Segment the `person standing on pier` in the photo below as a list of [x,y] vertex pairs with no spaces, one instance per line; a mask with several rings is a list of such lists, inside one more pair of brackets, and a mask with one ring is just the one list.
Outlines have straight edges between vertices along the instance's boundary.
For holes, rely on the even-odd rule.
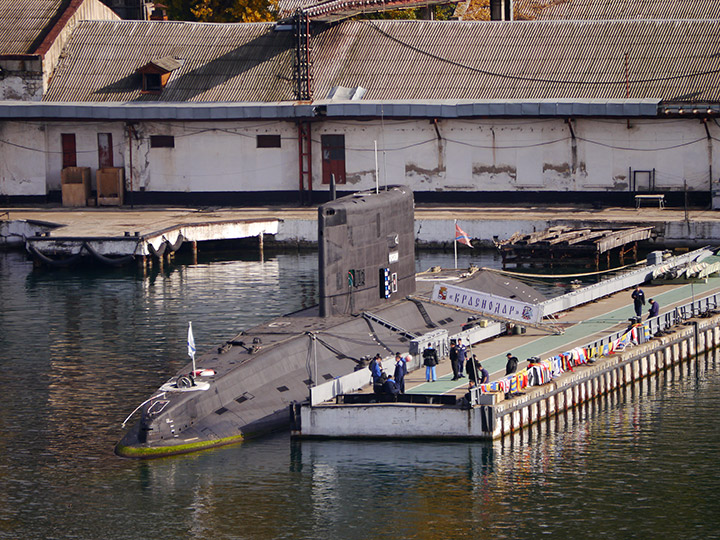
[[642,315],[643,306],[645,305],[645,295],[643,291],[638,284],[635,289],[631,295],[634,303],[634,309],[637,317],[641,317]]
[[437,350],[433,347],[429,345],[423,352],[423,363],[426,368],[426,382],[436,382],[436,367],[439,361],[438,358]]
[[454,341],[453,341],[450,348],[449,355],[453,372],[453,376],[452,381],[459,379],[458,373],[459,375],[458,364],[458,350]]
[[400,393],[405,393],[405,385],[404,378],[407,373],[407,369],[405,361],[401,356],[398,351],[395,358],[396,361],[394,373],[395,384],[396,384],[398,388]]
[[659,315],[660,306],[659,305],[654,299],[649,299],[650,306],[648,315],[648,319],[656,317]]
[[376,354],[376,355],[369,364],[368,368],[371,372],[373,383],[375,384],[379,383],[383,372],[382,367],[380,354]]
[[469,379],[470,387],[472,387],[477,384],[478,378],[478,373],[477,360],[475,355],[471,355],[466,362],[465,371]]
[[462,343],[462,339],[460,337],[457,342],[458,371],[458,377],[460,378],[464,377],[463,373],[463,369],[466,362],[467,350],[466,346]]
[[506,365],[506,371],[505,375],[513,374],[517,370],[518,362],[518,358],[509,353],[506,355],[508,359]]

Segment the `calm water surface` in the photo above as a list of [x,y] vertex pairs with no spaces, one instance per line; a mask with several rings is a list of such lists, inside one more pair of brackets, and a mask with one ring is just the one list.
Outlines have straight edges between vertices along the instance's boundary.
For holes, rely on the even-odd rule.
[[[259,260],[253,255],[172,267],[143,279],[133,271],[35,271],[20,253],[0,254],[0,539],[77,539],[470,538],[720,538],[720,432],[717,421],[720,404],[720,379],[717,358],[704,358],[686,367],[684,378],[672,373],[551,423],[542,434],[525,433],[503,443],[292,442],[285,433],[219,450],[146,462],[117,458],[111,450],[123,433],[121,422],[134,408],[188,360],[185,344],[187,321],[192,319],[197,347],[203,352],[263,319],[315,304],[317,294],[315,253],[282,253]],[[417,268],[452,265],[452,253],[420,253]],[[496,256],[487,253],[472,259],[477,266],[499,266]],[[459,264],[472,260],[464,254]]]

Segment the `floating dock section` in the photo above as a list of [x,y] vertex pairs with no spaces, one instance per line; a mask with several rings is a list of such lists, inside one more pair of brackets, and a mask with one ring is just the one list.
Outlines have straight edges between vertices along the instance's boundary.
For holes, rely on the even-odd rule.
[[211,219],[204,221],[189,221],[190,213],[179,214],[173,224],[153,230],[156,223],[132,223],[132,218],[128,217],[125,223],[112,223],[92,214],[85,215],[83,220],[77,218],[75,223],[68,226],[45,222],[15,221],[4,226],[5,235],[24,243],[24,247],[38,266],[57,267],[69,267],[85,261],[94,261],[110,266],[121,266],[135,262],[142,267],[169,262],[175,252],[184,245],[190,245],[196,259],[198,242],[235,240],[246,238],[257,237],[262,251],[264,235],[277,235],[280,219]]
[[714,294],[675,309],[636,327],[643,330],[629,335],[627,330],[610,335],[587,345],[586,350],[594,353],[573,369],[536,386],[528,386],[507,400],[505,391],[481,393],[477,388],[463,397],[414,394],[402,396],[404,403],[395,401],[389,396],[358,395],[338,395],[334,401],[313,406],[305,405],[296,409],[294,436],[305,438],[373,438],[499,439],[575,408],[600,396],[613,393],[640,380],[666,370],[673,370],[699,355],[708,352],[720,346],[720,294]]

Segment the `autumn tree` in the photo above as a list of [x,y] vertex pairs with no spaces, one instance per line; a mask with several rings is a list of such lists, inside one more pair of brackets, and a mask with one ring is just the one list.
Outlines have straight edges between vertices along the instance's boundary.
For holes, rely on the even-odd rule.
[[165,5],[167,5],[169,18],[175,20],[181,20],[207,22],[258,22],[275,21],[278,4],[278,0],[165,0]]

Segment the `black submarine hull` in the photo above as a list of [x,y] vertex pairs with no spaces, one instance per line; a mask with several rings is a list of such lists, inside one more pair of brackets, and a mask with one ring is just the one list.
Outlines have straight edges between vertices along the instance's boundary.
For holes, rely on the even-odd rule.
[[[368,359],[379,353],[386,360],[384,370],[392,374],[395,352],[407,353],[413,348],[413,365],[419,365],[423,334],[451,336],[460,332],[467,326],[469,313],[455,307],[422,300],[429,297],[433,287],[444,276],[436,274],[415,278],[414,211],[411,192],[405,187],[394,187],[384,191],[344,197],[319,208],[319,264],[320,296],[318,306],[283,316],[242,332],[213,351],[197,358],[195,385],[187,386],[185,379],[193,367],[190,363],[162,386],[139,407],[141,417],[116,446],[114,452],[123,457],[147,459],[191,452],[232,444],[290,427],[295,404],[307,401],[312,388],[361,369],[370,384],[370,373],[366,366]],[[493,292],[501,296],[527,297],[528,301],[537,302],[536,291],[485,271],[462,278],[462,271],[449,271],[446,277],[471,288]]]
[[[307,400],[311,387],[352,372],[361,364],[361,356],[378,354],[389,355],[395,350],[407,350],[406,338],[385,328],[379,328],[382,337],[368,326],[368,321],[360,315],[370,309],[381,309],[394,304],[415,291],[414,204],[411,190],[404,186],[393,186],[376,192],[356,193],[318,207],[319,304],[314,308],[279,318],[240,334],[219,348],[217,354],[206,354],[196,360],[197,369],[214,370],[211,377],[196,377],[197,384],[189,388],[179,387],[178,381],[192,370],[190,364],[159,389],[141,408],[141,419],[115,447],[116,454],[126,457],[145,458],[189,452],[233,443],[290,427],[290,405]],[[415,307],[411,304],[406,309],[425,326]]]

